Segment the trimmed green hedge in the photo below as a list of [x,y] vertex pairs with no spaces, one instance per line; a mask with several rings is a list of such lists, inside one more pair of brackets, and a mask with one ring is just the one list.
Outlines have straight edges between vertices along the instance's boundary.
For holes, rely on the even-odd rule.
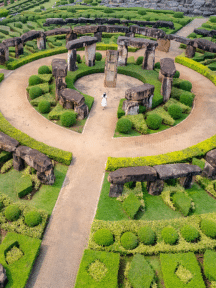
[[0,82],[2,82],[4,78],[4,73],[0,73]]
[[207,250],[206,251],[204,255],[204,263],[203,261],[204,267],[204,271],[205,275],[208,279],[210,281],[216,281],[216,271],[215,267],[216,259],[216,253],[215,251]]
[[[38,256],[41,243],[41,240],[14,233],[8,233],[0,246],[0,262],[6,270],[8,281],[7,287],[20,288],[24,288],[26,284],[30,274],[32,268],[37,256]],[[5,254],[9,250],[17,244],[24,255],[21,258],[10,265],[6,263]]]
[[[83,255],[77,276],[75,286],[75,288],[85,287],[104,288],[116,288],[118,285],[118,274],[120,259],[120,255],[115,253],[111,253],[103,252],[99,251],[85,250]],[[90,273],[89,268],[90,270],[91,265],[97,261],[102,264],[105,269],[106,273],[100,277],[100,281],[97,281],[98,274],[102,271],[95,269],[94,273]]]
[[216,74],[207,67],[189,58],[180,56],[178,56],[175,58],[175,62],[183,65],[195,71],[196,71],[202,75],[206,77],[216,85]]
[[193,157],[201,157],[203,156],[209,151],[216,148],[216,135],[213,136],[199,143],[188,148],[182,150],[154,156],[136,157],[132,158],[128,157],[122,157],[116,158],[112,157],[108,157],[106,168],[106,170],[110,171],[114,171],[119,168],[127,167],[144,166],[152,166],[156,165],[176,163],[185,162],[191,161]]
[[0,131],[17,140],[20,144],[37,150],[47,155],[48,157],[66,165],[70,165],[72,158],[72,153],[70,152],[64,151],[60,149],[49,146],[41,142],[37,141],[14,127],[7,121],[1,113],[0,114]]

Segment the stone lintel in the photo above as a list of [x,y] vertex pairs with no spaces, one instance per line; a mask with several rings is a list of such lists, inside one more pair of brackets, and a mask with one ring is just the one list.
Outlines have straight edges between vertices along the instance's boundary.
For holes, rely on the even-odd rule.
[[92,45],[92,44],[97,43],[97,39],[96,37],[84,36],[74,40],[69,41],[66,45],[66,48],[69,50],[80,48]]
[[130,88],[125,91],[125,97],[127,100],[131,100],[136,101],[142,100],[149,97],[154,94],[154,86],[149,84],[144,84],[142,85]]

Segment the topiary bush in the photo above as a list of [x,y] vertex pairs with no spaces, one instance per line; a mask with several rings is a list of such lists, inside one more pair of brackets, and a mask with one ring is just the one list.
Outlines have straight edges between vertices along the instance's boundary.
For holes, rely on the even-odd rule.
[[44,66],[39,67],[38,72],[38,74],[50,74],[51,73],[50,68],[46,65],[42,65]]
[[114,12],[113,9],[106,7],[108,8],[105,8],[103,12],[109,14]]
[[209,18],[210,22],[215,23],[216,23],[216,16],[210,16],[210,20]]
[[180,96],[180,97],[179,101],[184,104],[190,107],[192,107],[193,103],[193,97],[187,93],[182,93]]
[[42,95],[43,93],[42,89],[40,87],[34,86],[36,87],[31,87],[29,91],[29,96],[32,100]]
[[102,59],[102,54],[98,52],[95,53],[95,58],[97,61],[101,61]]
[[139,10],[138,13],[140,15],[146,15],[146,11],[144,10]]
[[182,109],[179,105],[175,104],[173,104],[168,107],[168,112],[173,119],[176,120],[182,117]]
[[192,242],[196,241],[199,237],[199,233],[197,229],[194,227],[190,225],[186,225],[181,228],[181,234],[184,239],[188,242]]
[[41,83],[42,81],[37,75],[33,75],[29,77],[29,86],[31,86],[36,85]]
[[82,60],[80,55],[78,53],[76,56],[76,60],[78,63],[82,63]]
[[60,117],[61,125],[65,127],[69,127],[75,124],[76,122],[76,113],[71,111],[67,111],[63,113]]
[[50,111],[51,106],[50,102],[46,100],[43,100],[39,102],[38,106],[39,112],[44,114],[45,113],[49,113]]
[[141,242],[145,245],[154,245],[156,240],[156,235],[154,231],[153,231],[151,227],[147,226],[140,228],[138,232],[138,237],[140,241]]
[[176,70],[175,74],[174,74],[173,78],[179,78],[180,76],[180,72]]
[[156,62],[154,66],[155,69],[160,69],[160,62]]
[[136,61],[136,65],[141,65],[143,62],[144,57],[143,56],[139,56]]
[[151,114],[147,116],[146,123],[148,127],[149,128],[153,130],[155,130],[159,129],[159,128],[162,123],[162,119],[159,115],[155,114]]
[[100,229],[95,232],[93,238],[94,236],[94,240],[98,245],[105,246],[109,246],[113,244],[114,242],[113,235],[110,231],[110,230],[103,228],[101,229]]
[[163,229],[161,233],[161,235],[165,243],[168,244],[172,245],[176,244],[176,243],[178,239],[178,234],[176,230],[172,227],[167,227],[163,228]]
[[127,134],[128,133],[129,133],[132,127],[132,123],[129,119],[123,118],[122,118],[118,120],[117,123],[117,128],[118,132]]
[[30,211],[27,213],[26,214],[24,218],[25,220],[25,224],[30,227],[33,227],[38,225],[42,222],[42,218],[40,213],[37,211]]
[[138,245],[138,239],[136,235],[134,233],[130,232],[125,232],[121,237],[121,245],[127,250],[131,250],[135,249]]
[[182,12],[175,12],[173,15],[174,18],[183,18],[184,17],[184,13]]
[[189,213],[191,209],[191,198],[186,194],[181,192],[177,192],[173,194],[172,200],[176,208],[186,217]]
[[18,220],[20,216],[21,212],[21,211],[17,205],[9,205],[5,210],[5,216],[7,220],[12,222]]
[[213,220],[203,219],[201,222],[201,229],[204,234],[209,237],[215,239],[216,237],[216,222],[212,221]]
[[183,90],[188,91],[190,92],[192,88],[192,83],[189,81],[185,80],[181,82],[179,86],[179,88]]

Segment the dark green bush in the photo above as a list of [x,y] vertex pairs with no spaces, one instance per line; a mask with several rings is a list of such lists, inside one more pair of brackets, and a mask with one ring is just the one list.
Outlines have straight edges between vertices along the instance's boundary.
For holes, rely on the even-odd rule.
[[209,69],[213,71],[216,71],[216,62],[212,62],[214,63],[210,63],[208,66]]
[[15,23],[14,26],[21,29],[22,28],[22,24],[20,23]]
[[176,186],[177,182],[177,179],[173,178],[171,179],[169,179],[165,180],[165,183],[169,186]]
[[154,231],[153,231],[151,227],[147,226],[140,228],[138,232],[138,237],[140,241],[141,242],[145,245],[154,245],[156,240],[156,235]]
[[160,62],[156,62],[154,66],[155,69],[160,69]]
[[176,120],[182,117],[182,109],[179,105],[175,104],[173,104],[168,107],[168,112],[173,119]]
[[191,200],[189,196],[184,193],[180,192],[176,192],[173,196],[172,199],[174,204],[177,208],[185,217],[189,214],[191,207]]
[[30,87],[31,86],[39,84],[42,82],[40,78],[36,75],[32,75],[31,77],[30,75],[29,82]]
[[215,53],[207,52],[205,52],[203,56],[204,56],[204,59],[214,59],[215,57]]
[[82,63],[82,60],[80,55],[78,53],[76,56],[76,60],[78,63]]
[[189,34],[188,37],[191,38],[197,38],[197,34],[193,32]]
[[131,250],[135,249],[138,245],[138,241],[137,237],[134,233],[130,232],[125,232],[121,237],[121,245],[127,250]]
[[124,186],[130,189],[134,189],[136,186],[136,182],[131,181],[126,183],[125,182]]
[[143,62],[144,57],[143,56],[139,56],[136,61],[136,65],[141,65]]
[[186,241],[188,242],[192,242],[196,241],[199,237],[199,233],[197,229],[194,227],[190,225],[186,225],[181,228],[181,234]]
[[102,54],[98,52],[95,53],[95,58],[97,61],[101,61],[102,59]]
[[33,227],[38,225],[42,222],[42,218],[40,213],[37,211],[31,211],[27,213],[26,212],[25,219],[25,224],[30,227]]
[[149,128],[153,130],[155,130],[159,129],[159,128],[162,123],[162,119],[159,115],[155,114],[151,114],[147,116],[146,123],[148,127]]
[[175,78],[179,78],[180,76],[180,72],[176,70],[176,71],[173,77]]
[[49,113],[50,111],[50,106],[51,108],[50,102],[46,100],[43,100],[39,102],[38,106],[39,112],[43,114],[45,113]]
[[[211,250],[206,250],[204,254],[204,261],[203,263],[205,276],[207,277],[209,281],[216,281],[216,271],[215,267],[216,259],[216,252]],[[212,286],[213,288],[213,285]]]
[[210,20],[209,18],[210,22],[215,23],[216,23],[216,16],[210,16]]
[[42,95],[43,92],[41,88],[37,86],[34,87],[34,86],[30,88],[29,92],[29,96],[32,100]]
[[[67,10],[68,12],[75,13],[77,11],[72,7],[68,7]],[[69,2],[69,3],[73,3],[74,2],[74,0],[69,0],[69,1]],[[73,1],[73,2],[71,2],[70,1],[72,1]]]
[[123,118],[122,118],[118,120],[117,123],[117,128],[118,132],[127,134],[128,133],[129,133],[132,127],[132,123],[129,119]]
[[31,178],[27,175],[28,176],[21,177],[15,184],[15,189],[19,198],[21,198],[28,194],[32,192],[32,183]]
[[175,12],[173,15],[174,18],[183,18],[184,17],[184,13],[182,12]]
[[110,231],[110,230],[103,228],[98,230],[94,233],[94,240],[98,245],[105,246],[109,246],[113,244],[114,242],[113,235]]
[[183,90],[188,91],[190,92],[192,88],[192,83],[189,81],[185,81],[187,80],[183,81],[182,81],[179,86],[179,88]]
[[5,210],[5,216],[7,220],[12,222],[18,220],[20,216],[21,212],[21,211],[17,205],[9,205]]
[[190,107],[192,107],[193,103],[193,98],[192,96],[187,94],[188,93],[182,93],[179,100],[180,100],[180,102]]
[[63,113],[60,117],[61,125],[65,127],[69,127],[73,126],[76,122],[76,113],[75,113],[71,111],[67,111]]
[[176,243],[178,239],[178,234],[176,230],[172,227],[167,227],[163,228],[163,229],[161,233],[161,235],[165,243],[168,244],[172,245],[176,244]]
[[0,212],[4,207],[4,206],[3,202],[0,202]]
[[146,15],[146,11],[144,10],[139,10],[138,13],[140,15]]
[[209,237],[215,239],[216,237],[216,222],[212,221],[214,220],[203,219],[201,222],[201,229],[204,234]]
[[139,105],[139,113],[145,113],[146,111],[146,107],[145,106]]
[[40,67],[39,66],[38,73],[39,74],[50,74],[51,72],[49,67],[45,65],[44,65]]
[[103,12],[107,14],[109,14],[114,12],[113,9],[109,8],[105,8]]
[[134,193],[130,193],[128,197],[124,200],[123,204],[123,208],[130,218],[133,219],[138,211],[141,205],[140,201],[137,198]]

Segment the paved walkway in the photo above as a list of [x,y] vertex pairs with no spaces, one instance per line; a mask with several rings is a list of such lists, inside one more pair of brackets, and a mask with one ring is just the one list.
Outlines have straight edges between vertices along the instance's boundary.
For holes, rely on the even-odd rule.
[[[89,75],[76,82],[81,90],[88,88],[89,94],[95,97],[95,102],[88,119],[83,134],[79,134],[56,125],[39,115],[27,100],[25,89],[28,83],[28,78],[33,74],[37,74],[38,68],[42,65],[50,65],[52,58],[66,58],[66,54],[62,54],[35,61],[17,69],[0,84],[0,110],[8,121],[14,126],[32,137],[49,145],[73,152],[73,160],[70,166],[64,183],[44,236],[40,254],[35,264],[30,278],[26,287],[43,288],[66,288],[73,287],[83,251],[87,246],[90,229],[95,213],[99,196],[104,173],[105,164],[108,156],[119,157],[130,157],[154,155],[180,150],[200,142],[216,134],[216,96],[216,87],[208,79],[186,67],[176,64],[177,69],[181,72],[181,78],[189,80],[193,83],[193,91],[196,95],[194,109],[188,118],[177,126],[157,134],[126,138],[113,138],[116,122],[117,105],[120,97],[119,93],[122,88],[123,81],[131,83],[129,78],[118,78],[118,87],[112,89],[112,93],[106,89],[110,95],[107,109],[103,111],[100,105],[100,97],[103,90],[102,81],[103,75]],[[171,55],[157,51],[156,56],[157,61],[161,58]],[[139,50],[135,57],[143,52]]]

